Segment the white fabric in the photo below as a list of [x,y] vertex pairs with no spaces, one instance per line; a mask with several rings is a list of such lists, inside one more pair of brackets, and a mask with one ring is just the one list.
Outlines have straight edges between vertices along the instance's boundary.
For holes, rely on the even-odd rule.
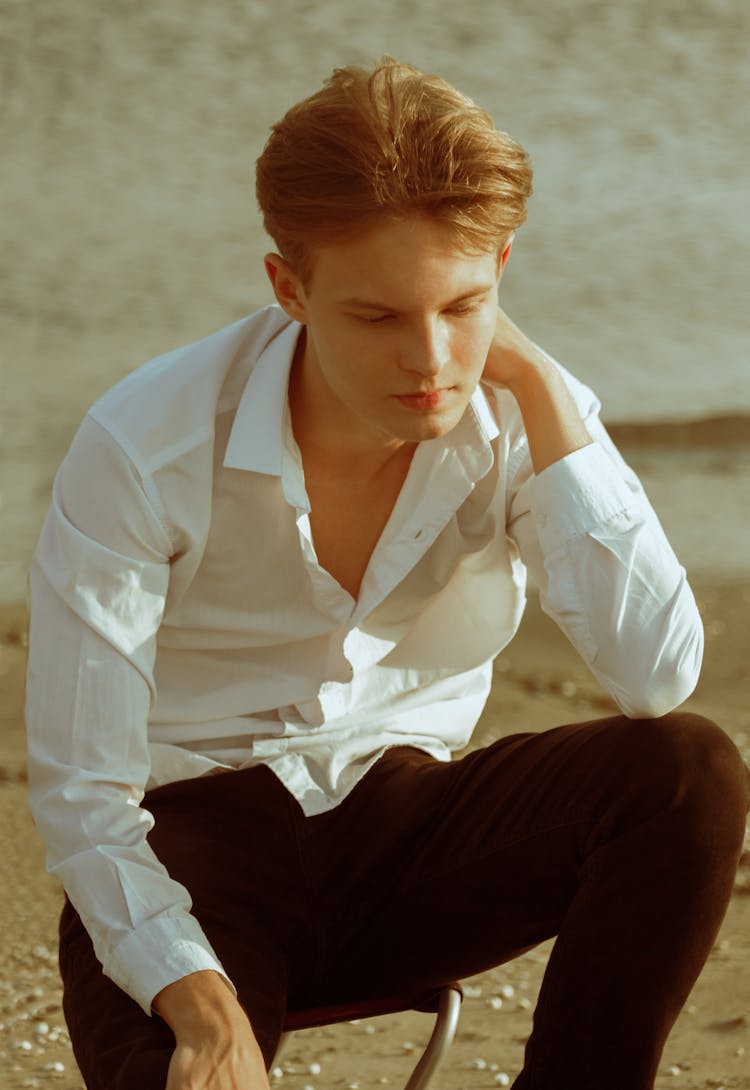
[[300,456],[292,435],[286,394],[289,369],[300,327],[271,306],[200,342],[150,362],[107,393],[88,413],[58,473],[32,576],[32,617],[27,713],[31,807],[48,849],[48,866],[61,880],[91,935],[105,972],[148,1011],[156,992],[196,968],[222,968],[193,916],[187,890],[170,878],[145,841],[153,817],[139,805],[148,786],[260,762],[268,764],[311,815],[335,807],[388,745],[411,743],[444,760],[467,743],[488,695],[493,660],[515,634],[523,610],[527,567],[540,587],[544,608],[564,630],[604,687],[630,717],[665,714],[688,696],[698,678],[703,633],[691,591],[641,487],[603,431],[593,393],[563,372],[595,441],[534,476],[518,407],[509,393],[480,385],[457,428],[443,438],[420,443],[397,503],[371,559],[357,602],[317,563]]

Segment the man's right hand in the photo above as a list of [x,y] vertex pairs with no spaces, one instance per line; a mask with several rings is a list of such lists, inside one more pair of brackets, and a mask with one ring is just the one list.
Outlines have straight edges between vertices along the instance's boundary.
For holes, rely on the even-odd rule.
[[200,971],[189,975],[164,988],[154,999],[153,1008],[167,1023],[175,1034],[176,1046],[169,1068],[166,1090],[270,1090],[263,1057],[246,1014],[221,975],[212,971]]

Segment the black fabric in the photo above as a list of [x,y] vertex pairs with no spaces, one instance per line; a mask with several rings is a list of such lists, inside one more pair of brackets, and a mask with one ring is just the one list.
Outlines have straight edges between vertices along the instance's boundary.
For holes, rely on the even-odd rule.
[[[666,1037],[710,951],[728,904],[750,804],[749,775],[729,738],[715,725],[696,716],[677,714],[639,722],[620,717],[508,737],[446,765],[409,746],[390,749],[335,810],[308,819],[269,769],[262,767],[174,783],[148,793],[143,803],[157,818],[149,841],[171,875],[190,889],[196,914],[237,989],[269,1064],[287,1007],[317,1006],[435,986],[497,966],[551,936],[558,936],[545,974],[517,1090],[650,1090]],[[64,1007],[74,1051],[89,1090],[163,1090],[173,1042],[171,1032],[157,1016],[149,1017],[103,974],[75,911],[67,904],[60,922]]]

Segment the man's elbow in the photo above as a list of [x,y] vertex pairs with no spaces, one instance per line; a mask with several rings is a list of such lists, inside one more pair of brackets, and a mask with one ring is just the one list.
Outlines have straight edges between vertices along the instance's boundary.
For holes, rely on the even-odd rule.
[[676,653],[662,655],[658,660],[644,663],[641,673],[640,684],[636,684],[628,693],[614,694],[617,702],[626,716],[633,719],[648,718],[657,718],[673,711],[688,699],[694,691],[699,679],[703,657],[704,641],[702,625],[698,624]]

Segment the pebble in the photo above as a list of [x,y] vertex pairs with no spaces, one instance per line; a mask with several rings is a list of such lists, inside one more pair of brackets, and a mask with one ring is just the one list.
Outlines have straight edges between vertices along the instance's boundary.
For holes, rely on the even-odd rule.
[[524,997],[518,1001],[518,1008],[527,1011],[532,1009],[532,1002],[528,998]]
[[411,1042],[404,1042],[402,1046],[403,1050],[410,1053],[415,1051],[415,1045]]
[[49,1071],[60,1073],[65,1072],[65,1067],[63,1063],[59,1061],[54,1062],[49,1064],[44,1064],[44,1070]]
[[488,1067],[487,1062],[483,1059],[479,1058],[473,1060],[471,1065],[473,1069],[484,1070]]
[[503,1005],[503,1000],[498,996],[493,996],[487,1001],[490,1007],[495,1010],[500,1010]]
[[318,1062],[314,1062],[309,1065],[308,1070],[310,1074],[315,1075],[319,1075],[321,1072],[321,1066]]
[[679,1076],[682,1072],[681,1068],[677,1065],[673,1065],[668,1068],[668,1074],[672,1076]]
[[510,1086],[510,1077],[504,1072],[499,1072],[495,1077],[495,1081],[498,1085],[505,1086]]
[[278,1066],[273,1068],[271,1073],[274,1078],[282,1078],[284,1074],[284,1070]]
[[512,998],[515,994],[515,988],[511,985],[504,985],[501,989],[501,994],[504,998],[508,999]]
[[464,996],[467,998],[477,998],[481,997],[483,990],[481,986],[463,985]]

